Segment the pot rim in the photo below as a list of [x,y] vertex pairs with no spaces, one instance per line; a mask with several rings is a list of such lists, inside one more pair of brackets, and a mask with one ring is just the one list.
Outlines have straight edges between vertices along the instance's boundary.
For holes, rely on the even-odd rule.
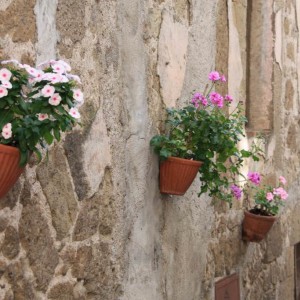
[[245,210],[244,213],[245,217],[247,215],[249,217],[255,219],[264,219],[272,221],[270,220],[276,220],[277,218],[277,216],[267,216],[259,215],[252,213],[247,210]]
[[16,155],[17,157],[20,153],[19,148],[13,146],[5,145],[0,143],[0,152],[12,155]]
[[195,166],[199,166],[199,167],[204,163],[201,161],[193,160],[182,158],[171,156],[166,160],[161,162],[162,163],[167,161],[172,162],[187,164],[193,165]]

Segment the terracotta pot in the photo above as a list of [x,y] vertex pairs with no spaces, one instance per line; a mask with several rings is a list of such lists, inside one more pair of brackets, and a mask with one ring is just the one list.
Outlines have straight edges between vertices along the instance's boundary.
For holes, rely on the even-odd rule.
[[11,188],[16,182],[21,174],[24,170],[24,169],[19,166],[20,157],[20,153],[18,148],[4,145],[0,144],[0,198],[4,197]]
[[247,211],[245,211],[244,214],[243,228],[242,232],[243,240],[244,240],[252,242],[259,242],[264,239],[276,220],[277,218],[274,216],[263,216],[254,214]]
[[180,195],[184,195],[184,194],[190,186],[194,179],[199,169],[203,162],[193,160],[189,160],[175,157],[169,157],[167,160],[160,163],[160,192],[164,194]]

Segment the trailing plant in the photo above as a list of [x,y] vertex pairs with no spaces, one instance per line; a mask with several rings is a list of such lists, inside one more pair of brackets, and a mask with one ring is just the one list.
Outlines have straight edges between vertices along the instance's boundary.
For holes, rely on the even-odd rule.
[[235,179],[237,175],[241,175],[240,170],[245,158],[250,157],[256,161],[259,160],[260,148],[254,145],[250,151],[243,149],[239,149],[238,144],[241,139],[244,135],[244,127],[247,121],[243,113],[242,104],[239,103],[231,113],[227,113],[228,110],[222,108],[229,108],[232,103],[233,99],[230,95],[223,96],[213,90],[216,85],[226,82],[226,77],[215,71],[209,74],[210,86],[207,85],[204,93],[195,93],[190,104],[182,108],[172,108],[167,109],[166,129],[164,134],[154,136],[149,142],[162,161],[171,156],[202,161],[204,163],[199,170],[201,183],[199,195],[208,192],[210,196],[214,196],[220,199],[229,202],[233,201],[230,186]]
[[33,152],[37,154],[40,161],[41,157],[40,146],[44,148],[46,144],[50,145],[55,140],[59,141],[61,137],[61,133],[72,129],[77,123],[80,116],[78,109],[84,102],[82,91],[76,87],[81,82],[78,76],[70,74],[71,68],[67,63],[61,60],[57,61],[53,60],[40,64],[37,69],[25,64],[21,64],[15,60],[5,61],[1,63],[9,65],[0,69],[0,144],[10,145],[19,148],[21,154],[20,165],[24,166],[28,159],[29,155]]

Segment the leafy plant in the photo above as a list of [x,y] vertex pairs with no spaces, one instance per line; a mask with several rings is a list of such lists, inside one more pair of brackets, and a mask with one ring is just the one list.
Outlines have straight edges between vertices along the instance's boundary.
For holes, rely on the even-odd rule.
[[212,82],[208,92],[203,94],[195,93],[190,104],[182,108],[177,108],[167,109],[166,129],[165,134],[155,136],[151,139],[150,144],[163,161],[171,156],[202,161],[204,163],[199,170],[201,185],[199,195],[208,192],[210,196],[214,196],[220,199],[228,202],[232,202],[232,195],[230,191],[230,184],[233,182],[237,175],[241,175],[240,170],[245,158],[251,157],[255,160],[259,160],[260,148],[254,145],[250,152],[243,149],[239,150],[238,143],[244,135],[244,127],[247,120],[243,114],[242,104],[238,104],[236,108],[229,114],[221,108],[230,106],[233,99],[230,95],[223,96],[216,92],[212,91],[214,86],[226,81],[225,77],[214,71],[209,74],[209,78]]
[[36,153],[40,161],[41,153],[39,145],[44,148],[46,144],[50,145],[55,140],[59,141],[61,137],[61,133],[71,129],[76,125],[80,115],[78,109],[83,103],[83,93],[76,87],[80,80],[76,75],[68,74],[71,69],[69,65],[63,61],[56,61],[52,60],[42,64],[37,68],[33,68],[28,65],[23,65],[14,60],[2,62],[2,64],[10,64],[7,68],[0,69],[0,130],[2,130],[0,137],[0,143],[20,148],[19,149],[21,154],[20,165],[24,167],[31,152]]
[[243,191],[246,195],[246,198],[249,203],[249,199],[254,199],[255,204],[253,208],[250,209],[250,212],[255,214],[267,216],[273,216],[278,214],[280,206],[284,206],[286,200],[288,196],[288,194],[284,188],[286,184],[286,179],[282,176],[279,177],[279,184],[276,188],[269,185],[264,185],[260,186],[261,182],[261,177],[259,173],[255,172],[248,172],[248,180],[247,184],[243,188],[243,189],[237,186],[232,187],[232,191],[234,195],[237,199],[241,199],[241,194]]

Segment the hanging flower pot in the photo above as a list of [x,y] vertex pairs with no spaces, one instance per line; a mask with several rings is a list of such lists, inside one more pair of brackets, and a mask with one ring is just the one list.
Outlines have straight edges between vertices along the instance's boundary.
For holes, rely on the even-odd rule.
[[276,220],[277,218],[274,216],[265,216],[254,214],[248,211],[244,211],[243,231],[242,229],[243,240],[245,240],[251,242],[259,242],[264,239]]
[[168,159],[160,163],[160,192],[164,194],[180,195],[184,195],[184,194],[190,186],[194,179],[199,169],[203,162],[192,160],[184,159],[176,157],[169,157]]
[[16,182],[21,174],[24,170],[24,168],[19,167],[20,157],[20,153],[18,148],[4,145],[0,143],[0,198],[4,197],[11,188]]

